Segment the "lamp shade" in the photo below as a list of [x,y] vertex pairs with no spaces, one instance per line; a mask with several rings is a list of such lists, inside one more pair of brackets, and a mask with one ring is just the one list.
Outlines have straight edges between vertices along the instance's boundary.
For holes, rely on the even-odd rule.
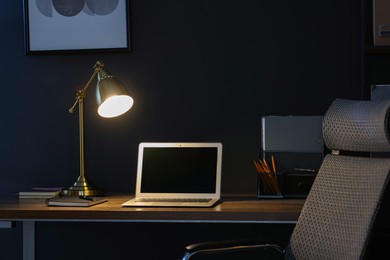
[[125,87],[120,81],[116,79],[106,70],[102,69],[98,74],[98,81],[96,89],[96,96],[98,104],[98,114],[103,117],[108,118],[115,117],[120,115],[128,111],[132,106],[134,102],[132,97],[128,93],[127,89]]

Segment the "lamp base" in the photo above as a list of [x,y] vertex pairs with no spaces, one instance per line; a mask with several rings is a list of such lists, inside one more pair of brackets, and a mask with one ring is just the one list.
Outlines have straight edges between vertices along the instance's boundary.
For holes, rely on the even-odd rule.
[[72,187],[69,188],[62,191],[63,196],[64,195],[77,196],[100,196],[104,195],[104,194],[103,190],[93,186],[87,182],[86,178],[83,176],[79,176],[79,177]]

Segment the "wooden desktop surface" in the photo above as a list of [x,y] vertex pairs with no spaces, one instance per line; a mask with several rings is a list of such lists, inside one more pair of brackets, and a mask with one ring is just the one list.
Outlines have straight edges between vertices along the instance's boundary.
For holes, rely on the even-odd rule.
[[133,196],[108,196],[108,202],[88,207],[63,207],[47,206],[44,199],[0,199],[0,220],[11,220],[24,221],[28,220],[41,221],[89,221],[132,222],[142,221],[149,222],[242,222],[264,223],[268,222],[287,223],[296,222],[304,203],[304,199],[258,199],[251,197],[223,197],[221,202],[215,206],[210,208],[180,208],[158,207],[124,207],[120,205],[131,198]]

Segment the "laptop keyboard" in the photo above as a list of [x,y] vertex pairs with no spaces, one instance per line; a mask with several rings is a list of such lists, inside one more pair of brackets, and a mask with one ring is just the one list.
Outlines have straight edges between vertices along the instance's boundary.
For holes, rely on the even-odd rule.
[[213,199],[207,198],[159,198],[139,198],[134,201],[139,202],[184,202],[182,203],[189,202],[202,202],[206,203],[212,200]]

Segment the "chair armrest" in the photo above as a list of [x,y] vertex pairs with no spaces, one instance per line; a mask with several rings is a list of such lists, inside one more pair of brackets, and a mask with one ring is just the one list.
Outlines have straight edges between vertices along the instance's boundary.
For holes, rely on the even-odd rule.
[[278,259],[284,259],[284,252],[283,248],[276,244],[271,243],[267,243],[263,240],[233,240],[229,241],[225,241],[209,242],[199,243],[193,244],[186,246],[186,251],[185,255],[181,260],[188,260],[193,256],[214,254],[212,255],[221,254],[234,253],[238,255],[241,253],[245,253],[249,251],[256,251],[257,254],[271,254]]

